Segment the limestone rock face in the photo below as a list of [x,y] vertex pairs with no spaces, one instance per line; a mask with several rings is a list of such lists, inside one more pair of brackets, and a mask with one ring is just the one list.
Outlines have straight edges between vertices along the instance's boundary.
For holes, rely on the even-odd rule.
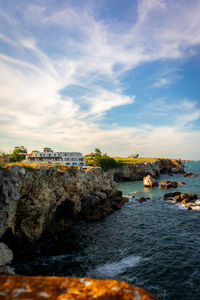
[[0,243],[0,267],[5,265],[9,265],[11,262],[13,258],[13,254],[11,250],[8,247],[8,246],[3,243]]
[[9,169],[1,170],[0,175],[0,236],[6,244],[13,243],[14,247],[16,241],[28,244],[38,240],[44,233],[53,234],[67,229],[73,222],[79,218],[97,220],[104,217],[109,214],[115,209],[119,208],[128,200],[122,197],[122,193],[118,191],[112,175],[104,173],[100,168],[94,168],[87,172],[77,168],[71,167],[58,169],[55,167],[48,168],[43,166],[38,169],[30,167],[22,167],[15,165]]
[[156,160],[151,162],[139,163],[131,164],[127,164],[120,168],[115,169],[110,171],[109,172],[113,174],[115,181],[129,181],[142,180],[144,176],[150,175],[153,177],[157,177],[162,173],[184,173],[184,168],[183,164],[181,160],[162,159],[158,159]]
[[16,299],[27,299],[31,300],[40,299],[63,299],[86,300],[91,300],[93,299],[100,300],[160,300],[141,288],[130,285],[126,283],[115,280],[103,280],[87,278],[54,277],[36,277],[14,276],[0,276],[0,292],[2,300],[7,299],[7,300]]
[[158,184],[156,180],[152,177],[149,175],[147,175],[147,176],[143,178],[143,183],[145,187],[149,187],[152,188],[158,186]]
[[15,274],[14,269],[9,266],[13,258],[13,254],[11,250],[8,247],[8,246],[3,243],[0,243],[0,274],[9,275]]
[[160,188],[165,189],[172,188],[176,188],[177,186],[177,182],[170,181],[166,180],[162,180],[164,181],[161,181],[160,186]]

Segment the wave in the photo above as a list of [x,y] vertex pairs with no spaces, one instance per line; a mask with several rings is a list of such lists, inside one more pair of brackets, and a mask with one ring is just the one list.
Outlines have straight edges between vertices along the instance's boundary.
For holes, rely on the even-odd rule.
[[128,268],[132,268],[136,266],[141,262],[142,258],[143,257],[137,256],[129,256],[117,262],[111,263],[107,263],[96,268],[92,270],[87,273],[87,276],[93,276],[114,277],[117,275],[124,273]]

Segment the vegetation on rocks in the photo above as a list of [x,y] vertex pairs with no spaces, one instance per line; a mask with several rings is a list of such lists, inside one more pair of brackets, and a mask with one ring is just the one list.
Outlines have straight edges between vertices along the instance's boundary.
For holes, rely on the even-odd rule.
[[27,153],[27,149],[23,146],[15,146],[15,147],[10,157],[10,162],[16,162],[21,161],[25,159],[25,154]]
[[92,166],[97,167],[101,167],[103,171],[107,171],[110,169],[118,168],[118,167],[122,166],[122,164],[117,162],[116,161],[114,158],[108,156],[106,153],[104,154],[101,153],[100,149],[96,148],[94,153],[90,153],[92,154],[86,156],[86,164]]

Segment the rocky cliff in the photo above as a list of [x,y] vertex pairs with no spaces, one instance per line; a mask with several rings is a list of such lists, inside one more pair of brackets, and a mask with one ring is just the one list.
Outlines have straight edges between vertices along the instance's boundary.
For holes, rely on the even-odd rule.
[[153,177],[157,177],[162,173],[184,173],[184,167],[182,161],[178,159],[157,159],[157,160],[150,162],[141,163],[129,164],[123,166],[123,167],[113,170],[110,171],[114,177],[115,182],[116,181],[124,181],[128,180],[133,181],[138,180],[142,180],[144,176],[150,175]]
[[76,220],[80,218],[85,220],[94,221],[104,217],[122,206],[126,199],[122,197],[122,193],[118,190],[112,176],[94,168],[87,172],[73,167],[58,169],[55,167],[41,167],[39,168],[23,167],[16,165],[0,170],[0,234],[1,240],[15,250],[17,244],[26,246],[36,241],[43,236],[56,233],[65,230]]

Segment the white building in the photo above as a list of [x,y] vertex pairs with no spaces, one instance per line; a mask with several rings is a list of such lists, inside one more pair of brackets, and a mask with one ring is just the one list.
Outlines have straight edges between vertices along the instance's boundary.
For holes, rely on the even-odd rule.
[[85,166],[85,157],[79,152],[54,152],[51,148],[47,147],[45,148],[44,148],[43,152],[32,152],[32,154],[26,154],[26,157],[25,162],[31,163],[34,162],[41,163],[46,162],[54,164],[58,164],[76,166]]

